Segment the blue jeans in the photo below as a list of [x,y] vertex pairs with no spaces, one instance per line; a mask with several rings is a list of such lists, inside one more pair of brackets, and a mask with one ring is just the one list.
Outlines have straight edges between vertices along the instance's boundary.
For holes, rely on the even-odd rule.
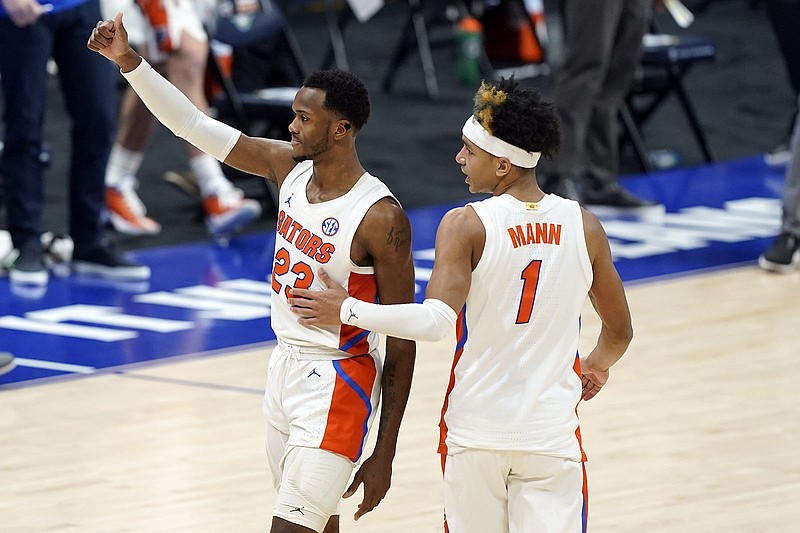
[[[0,17],[0,81],[5,99],[4,118],[4,148],[0,167],[5,185],[8,229],[16,246],[38,238],[42,231],[43,193],[43,171],[39,159],[47,101],[47,62],[52,56],[58,67],[60,86],[72,125],[69,133],[72,146],[69,169],[69,231],[78,249],[87,250],[100,243],[103,235],[104,175],[116,128],[115,68],[111,62],[88,49],[86,43],[97,21],[101,20],[99,0],[90,0],[66,11],[42,16],[34,25],[18,28],[8,18]],[[54,158],[66,156],[55,153]]]

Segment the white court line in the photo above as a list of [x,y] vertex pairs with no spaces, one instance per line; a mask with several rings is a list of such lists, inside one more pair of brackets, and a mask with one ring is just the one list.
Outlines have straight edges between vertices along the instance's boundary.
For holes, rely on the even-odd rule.
[[21,358],[17,357],[15,360],[18,366],[24,366],[28,367],[52,370],[67,372],[85,374],[93,374],[97,370],[93,367],[87,366],[53,362],[40,360]]

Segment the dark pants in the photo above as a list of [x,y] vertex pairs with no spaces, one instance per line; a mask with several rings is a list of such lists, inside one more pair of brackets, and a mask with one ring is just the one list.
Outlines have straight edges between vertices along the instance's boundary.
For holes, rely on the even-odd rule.
[[767,12],[783,57],[785,61],[790,82],[795,92],[800,94],[800,0],[768,0],[767,5]]
[[563,4],[563,18],[565,37],[565,55],[563,65],[554,79],[553,92],[556,109],[562,122],[562,146],[554,161],[554,170],[559,174],[590,179],[598,185],[615,181],[618,170],[618,112],[623,99],[627,93],[640,60],[642,51],[642,39],[651,21],[653,0],[565,0]]
[[[48,76],[46,67],[51,56],[57,64],[61,89],[72,124],[69,134],[72,146],[69,169],[69,231],[78,249],[91,248],[100,242],[103,234],[102,215],[104,204],[104,175],[116,128],[115,68],[112,63],[85,47],[92,30],[101,17],[98,0],[90,0],[68,11],[42,16],[34,25],[18,28],[7,18],[0,18],[0,79],[5,100],[4,131],[4,147],[0,169],[3,174],[7,207],[8,229],[16,247],[38,237],[42,231],[43,191],[42,167],[39,161],[46,107]],[[66,156],[55,152],[54,158]]]
[[[790,83],[796,95],[800,95],[800,0],[767,0],[767,12],[786,66]],[[796,109],[790,124],[793,128],[798,111]]]

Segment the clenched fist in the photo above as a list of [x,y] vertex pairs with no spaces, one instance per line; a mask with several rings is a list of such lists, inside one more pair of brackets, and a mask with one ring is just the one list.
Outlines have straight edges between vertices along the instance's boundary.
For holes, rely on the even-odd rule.
[[141,58],[129,45],[127,32],[122,22],[123,15],[119,11],[113,21],[107,20],[98,22],[87,43],[88,48],[117,63],[124,73],[134,69],[141,62]]

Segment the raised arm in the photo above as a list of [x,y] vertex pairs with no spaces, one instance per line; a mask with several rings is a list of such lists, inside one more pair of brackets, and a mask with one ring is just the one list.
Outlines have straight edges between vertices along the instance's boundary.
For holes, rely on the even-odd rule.
[[87,44],[88,48],[117,63],[123,75],[155,117],[175,134],[226,164],[248,173],[264,177],[280,185],[294,165],[290,144],[283,141],[250,137],[231,127],[206,115],[190,102],[188,98],[147,64],[129,45],[127,33],[122,22],[122,13],[118,13],[114,21],[109,20],[98,22]]
[[[397,440],[411,385],[415,361],[415,344],[409,341],[388,337],[386,341],[386,351],[383,368],[381,387],[381,411],[375,448],[372,454],[360,467],[345,495],[351,496],[360,484],[364,483],[364,496],[355,515],[356,519],[373,509],[387,493],[391,483],[392,463],[396,450]],[[411,228],[407,215],[393,199],[385,198],[377,203],[370,209],[362,222],[353,244],[360,249],[354,251],[354,257],[363,256],[372,258],[380,301],[390,304],[412,302],[414,298],[414,272],[411,251]]]
[[593,282],[588,295],[602,323],[596,346],[580,363],[583,376],[583,399],[588,400],[595,396],[606,382],[609,375],[609,368],[621,358],[631,341],[633,334],[630,314],[622,282],[613,263],[610,247],[607,237],[598,219],[592,214],[583,209],[584,230],[593,272]]

